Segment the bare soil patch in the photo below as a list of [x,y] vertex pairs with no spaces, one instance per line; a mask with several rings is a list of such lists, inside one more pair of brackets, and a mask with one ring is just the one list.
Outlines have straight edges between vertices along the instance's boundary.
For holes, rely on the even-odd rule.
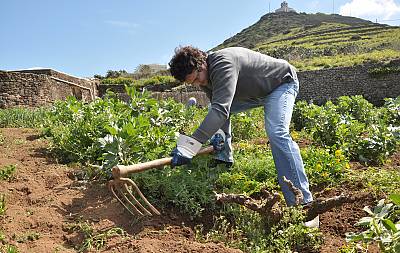
[[[200,243],[195,240],[194,225],[188,218],[180,216],[172,212],[162,216],[143,219],[135,219],[121,207],[119,203],[113,199],[105,184],[80,180],[76,176],[76,169],[58,163],[47,150],[48,144],[39,134],[38,130],[28,129],[16,129],[6,128],[0,130],[5,139],[0,146],[0,167],[11,165],[16,165],[16,173],[10,181],[0,181],[0,194],[4,194],[6,199],[6,211],[0,220],[0,229],[7,238],[3,242],[17,246],[20,252],[77,252],[76,248],[83,242],[83,233],[70,230],[71,225],[87,222],[97,232],[106,231],[111,228],[119,227],[126,231],[126,236],[116,236],[108,240],[106,245],[100,252],[210,252],[235,253],[241,250],[229,248],[219,243]],[[372,197],[341,207],[321,215],[321,230],[324,235],[325,242],[321,252],[327,253],[334,252],[344,244],[344,233],[354,231],[353,224],[365,214],[362,208],[366,205],[373,205],[376,200]],[[322,191],[315,194],[327,197],[338,194],[334,191]],[[393,163],[399,165],[400,159],[398,155],[393,157]],[[350,193],[358,190],[351,187],[343,187]],[[210,222],[209,217],[203,221],[207,224]]]

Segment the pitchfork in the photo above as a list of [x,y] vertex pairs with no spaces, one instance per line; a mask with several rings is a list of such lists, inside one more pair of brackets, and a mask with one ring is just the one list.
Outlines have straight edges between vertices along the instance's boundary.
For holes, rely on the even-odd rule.
[[[113,194],[122,205],[134,216],[138,215],[142,216],[146,215],[150,216],[155,215],[160,215],[160,213],[146,198],[142,193],[134,181],[126,176],[131,173],[136,173],[148,170],[154,168],[159,168],[171,164],[172,158],[168,157],[169,158],[163,158],[151,161],[127,166],[121,165],[117,165],[112,168],[112,174],[114,179],[109,181],[109,188]],[[197,155],[208,154],[214,151],[212,146],[211,146],[200,150]]]

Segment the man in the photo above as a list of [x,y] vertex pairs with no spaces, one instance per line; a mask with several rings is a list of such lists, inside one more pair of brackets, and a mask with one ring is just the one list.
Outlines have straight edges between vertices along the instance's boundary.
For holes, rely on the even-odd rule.
[[[313,200],[298,145],[292,139],[289,133],[289,126],[296,97],[299,90],[299,83],[294,67],[284,60],[274,58],[245,48],[235,47],[222,49],[208,54],[192,46],[176,47],[175,54],[169,63],[171,73],[177,80],[201,87],[205,91],[211,102],[208,114],[195,132],[190,136],[180,135],[176,148],[173,153],[172,165],[177,166],[189,163],[206,141],[213,137],[211,141],[217,152],[216,159],[227,163],[233,163],[231,140],[231,130],[230,117],[231,113],[236,113],[260,106],[264,106],[265,128],[269,139],[274,160],[278,175],[278,180],[288,206],[296,204],[294,195],[283,181],[284,176],[291,181],[302,191],[305,205]],[[311,226],[318,226],[320,220],[315,220]]]

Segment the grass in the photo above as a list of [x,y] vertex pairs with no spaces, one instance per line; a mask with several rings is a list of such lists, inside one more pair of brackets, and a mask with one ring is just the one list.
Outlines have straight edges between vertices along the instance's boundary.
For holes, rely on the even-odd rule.
[[0,180],[8,180],[12,178],[14,173],[15,173],[16,167],[16,165],[7,165],[0,168]]
[[94,228],[87,222],[78,222],[69,226],[69,230],[72,231],[78,232],[83,234],[84,238],[82,243],[76,247],[79,252],[86,252],[94,249],[99,250],[105,246],[108,239],[115,236],[123,236],[126,232],[122,229],[117,227],[113,228],[100,232],[95,232]]
[[288,60],[300,70],[317,70],[322,68],[343,67],[351,66],[364,63],[370,61],[384,61],[392,59],[400,58],[400,28],[377,25],[371,25],[360,27],[353,27],[347,26],[341,27],[336,24],[325,24],[310,30],[293,29],[291,33],[284,35],[275,36],[257,44],[254,49],[263,53],[279,58]]
[[345,67],[357,65],[372,61],[377,62],[383,60],[388,60],[393,59],[400,58],[400,51],[390,50],[392,49],[387,49],[380,51],[374,51],[369,53],[365,53],[356,55],[339,55],[331,56],[315,57],[310,59],[306,59],[302,61],[292,61],[293,65],[297,68],[303,70],[316,70],[326,68],[341,67]]
[[372,167],[365,170],[351,170],[347,178],[348,182],[352,184],[356,182],[360,182],[367,190],[367,191],[372,193],[377,196],[381,196],[383,195],[388,196],[393,193],[400,193],[400,188],[399,184],[400,180],[400,171],[397,169],[384,169]]

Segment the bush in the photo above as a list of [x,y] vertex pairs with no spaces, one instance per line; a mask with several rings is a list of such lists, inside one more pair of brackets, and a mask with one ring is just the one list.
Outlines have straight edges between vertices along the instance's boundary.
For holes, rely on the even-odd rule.
[[134,81],[133,78],[125,77],[117,77],[113,78],[109,77],[111,78],[106,78],[101,80],[101,84],[116,85],[129,85],[127,86],[133,85]]
[[394,153],[399,146],[400,136],[400,128],[395,125],[399,119],[398,103],[391,100],[386,100],[386,107],[380,108],[376,108],[366,100],[360,96],[352,97],[341,97],[337,99],[337,105],[330,101],[322,106],[318,106],[301,102],[296,103],[296,105],[293,116],[293,121],[297,130],[303,129],[312,136],[313,141],[322,146],[335,150],[340,148],[348,157],[370,164],[375,163],[382,164],[388,156]]
[[302,150],[301,153],[303,159],[306,172],[311,186],[323,185],[324,186],[332,186],[336,185],[341,182],[346,175],[346,171],[350,168],[349,161],[340,149],[336,150],[333,153],[329,150],[319,148],[309,147],[309,148]]

